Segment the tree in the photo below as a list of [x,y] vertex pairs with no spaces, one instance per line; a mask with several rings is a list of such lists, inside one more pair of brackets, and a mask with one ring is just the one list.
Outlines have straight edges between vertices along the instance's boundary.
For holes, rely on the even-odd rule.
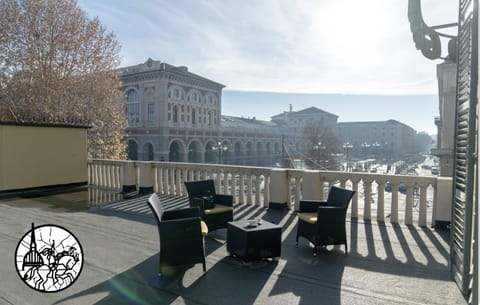
[[120,46],[113,33],[108,33],[97,17],[90,21],[74,0],[0,0],[0,120],[63,122],[88,121],[92,128],[88,130],[89,156],[95,158],[123,158],[125,150],[123,140],[127,121],[124,111],[120,89],[121,85],[118,69],[120,61]]
[[310,159],[313,166],[325,169],[335,169],[335,155],[339,148],[340,142],[337,136],[331,127],[322,118],[318,120],[310,120],[306,121],[303,130],[303,136],[307,144],[307,155]]

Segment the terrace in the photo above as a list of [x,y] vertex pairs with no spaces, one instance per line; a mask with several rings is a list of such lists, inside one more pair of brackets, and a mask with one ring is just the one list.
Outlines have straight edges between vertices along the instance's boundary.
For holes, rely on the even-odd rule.
[[[431,228],[435,206],[441,195],[438,177],[420,177],[359,173],[289,170],[232,166],[159,162],[142,162],[89,160],[89,190],[45,197],[2,199],[0,206],[2,241],[0,271],[9,278],[0,289],[2,301],[8,304],[29,304],[34,297],[36,304],[353,304],[467,304],[449,272],[449,230]],[[167,209],[177,209],[188,205],[183,186],[183,180],[213,177],[219,191],[235,195],[234,219],[258,217],[282,225],[282,255],[279,261],[245,263],[227,255],[225,230],[211,233],[206,240],[207,273],[203,273],[200,264],[183,269],[177,269],[167,276],[157,277],[158,235],[153,216],[146,204],[147,195],[124,200],[120,198],[119,192],[123,186],[132,184],[147,192],[151,188],[158,193]],[[39,294],[26,287],[15,274],[11,258],[19,238],[26,232],[30,223],[40,220],[44,223],[53,223],[73,229],[84,249],[85,259],[84,269],[77,281],[69,289],[53,294]],[[327,186],[335,184],[345,185],[358,191],[350,207],[347,222],[349,253],[344,256],[343,247],[329,247],[314,258],[311,247],[304,240],[295,246],[296,218],[295,208],[301,198],[324,196],[324,192],[315,193],[309,184],[312,180]],[[268,208],[269,202],[275,202],[285,185],[292,192],[287,192],[287,209]],[[392,195],[383,191],[386,180],[393,184]],[[398,193],[398,185],[402,182],[407,185],[406,195]],[[420,190],[419,202],[414,202],[413,189],[416,185]]]

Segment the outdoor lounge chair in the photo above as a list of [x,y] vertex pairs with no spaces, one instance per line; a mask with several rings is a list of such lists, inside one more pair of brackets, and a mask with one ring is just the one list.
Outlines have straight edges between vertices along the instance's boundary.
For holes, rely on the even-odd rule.
[[227,195],[216,194],[214,181],[210,179],[211,180],[191,181],[186,181],[185,184],[189,197],[189,201],[190,207],[199,207],[201,218],[205,221],[210,231],[222,228],[226,228],[228,222],[233,221],[233,196]]
[[345,244],[345,254],[348,251],[345,225],[346,213],[350,202],[355,192],[354,191],[332,186],[328,195],[327,201],[304,200],[300,201],[300,208],[298,214],[298,219],[296,241],[297,246],[300,235],[311,242],[314,246],[314,255],[317,255],[317,247],[330,245]]
[[208,232],[208,228],[205,223],[200,220],[199,208],[190,208],[165,211],[158,196],[154,193],[148,198],[148,204],[155,218],[157,223],[160,240],[159,274],[163,274],[165,270],[169,270],[164,267],[171,267],[201,263],[203,264],[203,271],[206,272],[205,253],[204,238]]

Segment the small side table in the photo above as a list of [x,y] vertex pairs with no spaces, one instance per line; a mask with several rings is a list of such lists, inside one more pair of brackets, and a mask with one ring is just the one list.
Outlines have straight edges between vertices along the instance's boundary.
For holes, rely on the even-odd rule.
[[231,254],[245,261],[252,261],[267,258],[279,258],[281,255],[281,237],[282,227],[264,220],[258,225],[254,227],[249,226],[247,219],[238,221],[228,222],[227,227],[227,251]]

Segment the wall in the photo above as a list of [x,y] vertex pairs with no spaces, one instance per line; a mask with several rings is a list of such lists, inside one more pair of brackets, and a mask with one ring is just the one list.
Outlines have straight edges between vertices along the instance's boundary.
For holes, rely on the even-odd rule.
[[40,125],[24,125],[0,123],[0,192],[57,185],[87,182],[87,129],[83,128]]

